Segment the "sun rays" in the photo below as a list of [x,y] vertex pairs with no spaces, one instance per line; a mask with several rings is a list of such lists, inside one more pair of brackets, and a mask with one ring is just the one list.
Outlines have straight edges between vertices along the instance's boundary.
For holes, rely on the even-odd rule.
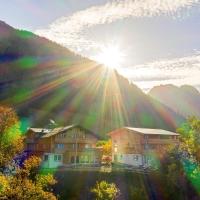
[[119,48],[118,46],[114,45],[108,45],[110,46],[105,46],[102,48],[100,53],[95,56],[94,57],[95,60],[100,63],[105,65],[106,67],[110,68],[115,69],[119,68],[122,63],[124,60],[124,56],[125,56]]

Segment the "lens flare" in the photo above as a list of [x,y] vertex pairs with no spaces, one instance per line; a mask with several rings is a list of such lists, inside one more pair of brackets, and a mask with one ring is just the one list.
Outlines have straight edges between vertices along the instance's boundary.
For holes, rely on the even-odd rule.
[[100,53],[94,57],[95,60],[100,63],[105,65],[106,67],[111,68],[119,68],[123,62],[124,60],[124,55],[118,47],[113,45],[109,45],[111,46],[106,46],[102,48]]

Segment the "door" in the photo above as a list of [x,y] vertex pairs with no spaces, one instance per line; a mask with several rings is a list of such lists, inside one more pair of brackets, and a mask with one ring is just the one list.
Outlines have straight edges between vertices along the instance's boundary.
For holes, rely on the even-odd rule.
[[71,156],[71,163],[75,163],[75,160],[74,156]]
[[76,159],[76,163],[79,163],[79,156],[77,156]]

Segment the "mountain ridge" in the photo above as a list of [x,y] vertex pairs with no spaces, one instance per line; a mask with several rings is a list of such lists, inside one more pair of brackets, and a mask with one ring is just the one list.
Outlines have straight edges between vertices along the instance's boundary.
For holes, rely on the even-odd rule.
[[156,99],[173,110],[177,113],[178,113],[184,117],[195,116],[200,117],[200,93],[195,87],[188,85],[183,85],[179,87],[171,84],[167,85],[156,86],[149,91],[149,95]]
[[105,137],[107,132],[113,129],[123,126],[131,126],[149,128],[161,128],[169,130],[175,130],[178,125],[185,120],[184,118],[156,100],[143,93],[136,85],[130,84],[128,80],[117,73],[117,71],[111,70],[93,61],[78,55],[59,45],[47,39],[38,36],[29,32],[17,30],[6,26],[5,24],[0,23],[0,30],[4,29],[5,34],[0,34],[0,69],[1,73],[0,92],[0,103],[2,104],[14,106],[22,119],[30,126],[44,126],[48,124],[48,120],[52,118],[60,124],[65,125],[73,123],[78,123],[96,132]]

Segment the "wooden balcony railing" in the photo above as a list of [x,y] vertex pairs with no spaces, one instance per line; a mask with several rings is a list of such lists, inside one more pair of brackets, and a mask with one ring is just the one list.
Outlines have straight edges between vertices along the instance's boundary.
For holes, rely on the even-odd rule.
[[142,144],[147,144],[145,143],[152,144],[176,144],[180,141],[177,139],[146,139],[148,140],[143,139],[142,142]]
[[91,144],[96,142],[96,140],[92,139],[84,138],[86,139],[82,138],[76,138],[78,139],[72,138],[55,138],[55,143],[77,143],[75,142],[80,143],[82,143],[87,144],[85,143]]

